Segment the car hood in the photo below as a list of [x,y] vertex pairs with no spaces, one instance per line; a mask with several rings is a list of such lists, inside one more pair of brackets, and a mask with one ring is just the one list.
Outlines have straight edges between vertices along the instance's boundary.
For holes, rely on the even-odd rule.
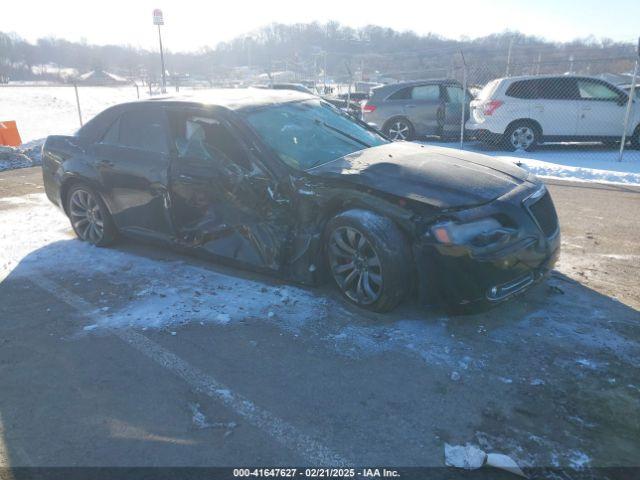
[[353,153],[306,171],[314,177],[339,179],[371,189],[447,209],[474,206],[489,202],[505,194],[527,180],[528,173],[514,164],[484,155],[450,148],[430,146],[409,142],[395,142]]

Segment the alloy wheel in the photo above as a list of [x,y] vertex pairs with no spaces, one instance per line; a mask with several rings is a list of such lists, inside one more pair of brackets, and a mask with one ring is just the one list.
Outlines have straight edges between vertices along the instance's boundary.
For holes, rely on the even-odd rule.
[[388,131],[389,137],[393,140],[406,140],[410,133],[410,128],[408,124],[402,121],[396,121],[389,127]]
[[530,147],[534,143],[535,139],[535,133],[531,127],[527,126],[522,126],[513,130],[510,138],[511,144],[516,150],[520,149],[525,150]]
[[335,229],[330,237],[328,254],[332,273],[338,285],[346,296],[356,303],[362,305],[371,305],[380,297],[383,287],[382,267],[379,257],[371,244],[361,232],[352,227],[345,226]]
[[99,204],[91,193],[82,189],[77,189],[72,193],[69,204],[69,213],[72,225],[81,240],[88,241],[94,244],[100,242],[104,235],[104,220],[101,213]]

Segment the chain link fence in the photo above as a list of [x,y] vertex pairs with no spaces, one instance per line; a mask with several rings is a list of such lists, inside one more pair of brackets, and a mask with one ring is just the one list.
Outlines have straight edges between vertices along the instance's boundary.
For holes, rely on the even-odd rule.
[[[445,139],[429,138],[425,141],[523,162],[538,169],[537,173],[543,174],[551,169],[554,175],[586,177],[591,170],[614,171],[619,173],[597,177],[605,180],[627,182],[626,174],[635,175],[633,182],[637,184],[640,172],[640,89],[634,89],[633,75],[638,66],[635,56],[612,56],[605,58],[545,58],[543,53],[512,54],[488,56],[468,52],[452,51],[447,59],[429,66],[426,70],[406,72],[385,72],[389,79],[412,80],[431,78],[448,78],[458,81],[470,94],[470,102],[464,103],[461,95],[456,106],[449,98],[443,108],[457,110],[459,127]],[[148,97],[153,93],[148,88],[130,84],[117,86],[77,86],[77,95],[73,85],[44,86],[38,85],[18,86],[0,85],[0,110],[5,118],[0,120],[15,120],[25,144],[38,141],[51,134],[71,134],[95,115],[111,105]],[[334,83],[334,94],[348,95],[358,90],[352,72],[344,81]],[[460,112],[465,111],[463,123]],[[444,116],[451,118],[448,110]]]
[[515,62],[508,57],[502,64],[470,60],[460,53],[459,60],[451,71],[451,76],[467,89],[472,98],[466,108],[464,135],[462,127],[458,139],[459,147],[499,156],[509,156],[557,163],[576,169],[583,168],[640,172],[640,123],[640,91],[637,87],[638,60],[632,57],[621,57],[555,60],[545,61],[540,54],[533,62]]

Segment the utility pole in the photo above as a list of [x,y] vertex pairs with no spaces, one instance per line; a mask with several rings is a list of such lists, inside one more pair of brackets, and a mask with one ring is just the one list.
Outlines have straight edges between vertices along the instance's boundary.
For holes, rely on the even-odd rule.
[[324,51],[324,63],[323,78],[324,90],[324,94],[327,94],[327,83],[326,85],[327,77],[327,53],[328,52]]
[[572,55],[570,55],[569,60],[569,73],[572,74],[574,73],[574,56]]
[[538,55],[538,57],[536,69],[536,75],[539,75],[540,73],[541,62],[542,56],[541,51]]
[[253,38],[251,37],[245,37],[244,43],[247,50],[247,62],[249,69],[251,69],[252,63],[252,52],[251,47],[252,49]]
[[510,66],[512,50],[513,45],[515,36],[512,36],[510,40],[508,51],[507,60],[506,66],[505,77],[509,77],[510,73]]
[[631,110],[634,102],[635,96],[635,90],[638,71],[640,59],[640,38],[639,36],[637,50],[638,57],[635,62],[634,71],[632,77],[632,81],[627,103],[627,106],[623,126],[623,131],[622,135],[620,148],[618,161],[621,162],[623,159],[624,150],[626,141],[627,132]]
[[158,9],[154,9],[153,14],[153,21],[154,25],[157,25],[158,29],[159,46],[160,52],[162,75],[162,83],[161,92],[166,94],[166,81],[163,48],[161,34],[161,25],[164,25],[163,16],[162,10]]
[[465,123],[467,96],[467,67],[465,58],[462,50],[460,50],[460,54],[462,59],[463,77],[462,88],[463,92],[463,96],[461,108],[461,114],[460,137],[460,149],[464,149],[464,143]]

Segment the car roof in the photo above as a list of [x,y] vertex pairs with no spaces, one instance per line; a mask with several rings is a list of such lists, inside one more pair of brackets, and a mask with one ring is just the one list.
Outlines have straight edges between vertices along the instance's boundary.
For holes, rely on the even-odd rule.
[[544,74],[540,75],[525,75],[517,76],[503,77],[492,80],[506,81],[513,82],[511,81],[530,80],[540,79],[559,78],[587,79],[602,81],[609,83],[612,83],[601,78],[595,76],[575,74]]
[[372,94],[384,92],[393,91],[405,88],[410,87],[425,85],[460,85],[460,82],[454,79],[442,78],[436,79],[428,79],[411,81],[394,83],[383,85],[376,87],[372,88]]
[[312,99],[317,99],[316,96],[293,90],[282,90],[258,88],[242,88],[236,89],[230,88],[212,89],[200,91],[196,90],[173,95],[165,95],[133,103],[141,103],[186,104],[223,107],[232,110],[238,110]]

